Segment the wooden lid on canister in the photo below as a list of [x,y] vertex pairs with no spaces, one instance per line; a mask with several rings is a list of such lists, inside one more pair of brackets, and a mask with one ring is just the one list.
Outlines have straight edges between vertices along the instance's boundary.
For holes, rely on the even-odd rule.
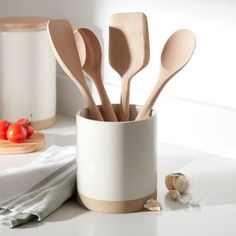
[[47,22],[51,19],[47,17],[32,17],[24,16],[20,16],[18,17],[10,17],[0,18],[0,30],[14,30],[29,29],[42,29],[46,28],[47,24]]

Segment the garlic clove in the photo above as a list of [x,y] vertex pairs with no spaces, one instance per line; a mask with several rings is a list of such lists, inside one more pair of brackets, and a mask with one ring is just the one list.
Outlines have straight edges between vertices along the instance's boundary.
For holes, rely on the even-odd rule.
[[167,197],[175,201],[180,201],[181,199],[181,194],[176,190],[170,190],[167,195]]
[[165,178],[165,183],[168,190],[173,190],[175,189],[174,186],[175,179],[179,177],[180,176],[184,176],[184,174],[180,173],[172,173],[168,174]]
[[174,178],[172,174],[170,174],[166,176],[165,179],[165,184],[168,190],[173,190],[174,189],[173,182],[173,178]]
[[198,205],[200,201],[200,199],[197,201],[192,199],[192,195],[189,193],[187,193],[182,195],[176,190],[170,190],[167,195],[167,197],[174,201],[183,203],[184,204]]
[[157,211],[162,212],[162,205],[157,201],[153,199],[149,199],[151,200],[147,200],[146,205],[145,203],[144,208],[149,210],[152,211]]

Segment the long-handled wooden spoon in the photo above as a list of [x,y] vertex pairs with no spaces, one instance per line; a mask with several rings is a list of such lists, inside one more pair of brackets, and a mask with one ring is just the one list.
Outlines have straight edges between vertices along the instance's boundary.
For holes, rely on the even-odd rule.
[[191,31],[186,29],[182,29],[177,31],[170,36],[165,45],[162,52],[161,57],[161,62],[160,66],[159,79],[156,84],[149,97],[136,118],[136,120],[140,120],[148,118],[155,102],[160,93],[169,80],[179,71],[185,66],[190,59],[193,53],[195,48],[196,40],[194,35]]
[[84,79],[81,65],[72,28],[68,20],[50,20],[48,23],[47,28],[51,45],[53,49],[55,57],[65,72],[73,81],[77,85],[81,92],[87,104],[90,118],[103,121],[103,119],[94,101],[87,85]]
[[100,44],[96,36],[93,32],[88,29],[84,28],[80,28],[76,30],[75,29],[74,34],[76,43],[82,67],[83,72],[92,79],[98,91],[102,105],[103,116],[104,120],[109,121],[117,121],[117,117],[111,104],[103,83],[101,72],[101,66],[102,54]]
[[109,30],[109,61],[111,66],[122,78],[122,82],[120,114],[120,120],[125,121],[129,120],[129,106],[130,86],[130,82],[133,76],[142,69],[148,64],[150,55],[149,48],[149,44],[148,27],[147,20],[146,16],[142,13],[117,13],[119,14],[114,14],[110,17]]

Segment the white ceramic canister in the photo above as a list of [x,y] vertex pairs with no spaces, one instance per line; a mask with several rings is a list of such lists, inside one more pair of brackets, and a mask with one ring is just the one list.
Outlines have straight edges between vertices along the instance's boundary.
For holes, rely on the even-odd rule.
[[46,28],[49,18],[39,17],[10,17],[6,18],[0,18],[0,119],[5,119],[12,122],[22,117],[26,117],[33,112],[32,120],[36,129],[41,129],[49,127],[53,125],[55,121],[56,107],[56,61],[49,44]]
[[[156,199],[157,189],[157,171],[156,161],[157,155],[156,144],[156,115],[153,110],[152,116],[147,119],[138,121],[118,122],[105,122],[88,119],[88,109],[83,109],[77,113],[77,196],[79,201],[86,207],[91,210],[102,212],[131,212],[141,210],[148,199]],[[135,105],[130,105],[130,117],[136,117],[139,107]],[[118,110],[118,105],[115,105],[115,110]]]

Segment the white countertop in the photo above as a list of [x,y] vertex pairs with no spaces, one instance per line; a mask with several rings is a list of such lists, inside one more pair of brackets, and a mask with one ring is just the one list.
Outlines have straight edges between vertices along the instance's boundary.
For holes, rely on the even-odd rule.
[[[171,144],[160,142],[158,144],[158,200],[162,203],[164,211],[162,214],[155,212],[141,212],[126,214],[105,214],[88,211],[79,206],[77,202],[73,199],[68,201],[56,211],[41,222],[32,222],[16,228],[10,229],[0,226],[0,236],[21,236],[53,235],[51,234],[72,236],[76,235],[103,236],[130,235],[167,236],[212,235],[216,236],[221,235],[235,235],[236,229],[236,160],[221,157],[183,147],[178,146]],[[193,184],[191,191],[194,199],[201,199],[199,206],[195,207],[188,206],[172,202],[165,197],[167,192],[164,183],[164,178],[167,173],[180,171],[192,178]],[[53,144],[62,146],[75,144],[76,135],[75,124],[74,120],[59,116],[57,122],[53,128],[43,131],[46,135],[46,144],[44,149]],[[38,153],[33,154],[10,156],[0,156],[0,170],[15,166],[23,165],[37,158]]]

